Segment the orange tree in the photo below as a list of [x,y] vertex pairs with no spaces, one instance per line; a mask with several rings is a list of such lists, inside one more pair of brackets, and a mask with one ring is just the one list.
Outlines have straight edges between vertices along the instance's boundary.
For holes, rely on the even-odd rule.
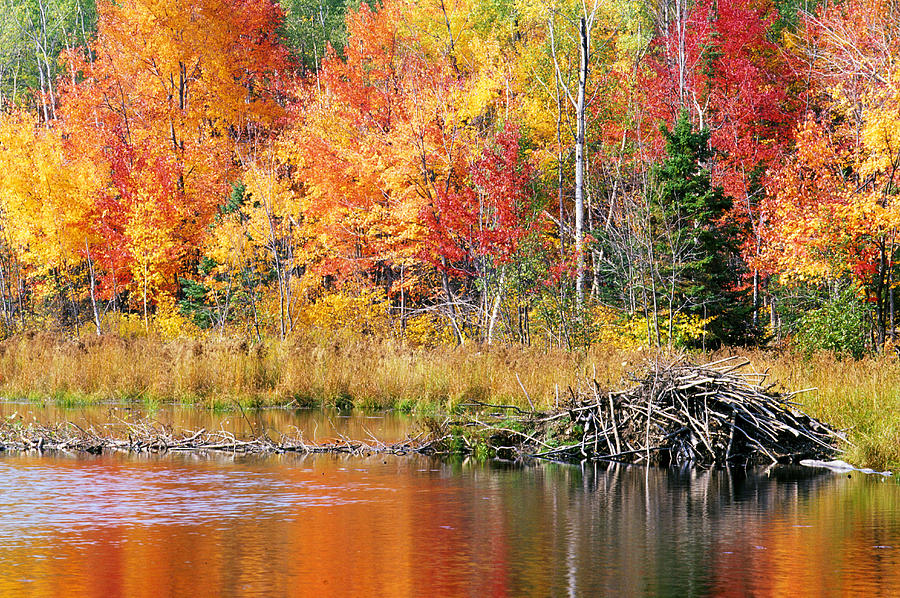
[[218,205],[223,201],[230,181],[236,179],[241,147],[263,136],[281,112],[277,100],[286,55],[275,34],[282,14],[270,0],[200,0],[129,0],[99,3],[98,35],[86,54],[70,54],[70,75],[62,91],[62,115],[65,129],[79,153],[102,165],[106,173],[105,190],[98,195],[100,227],[111,248],[100,255],[107,287],[128,288],[146,313],[156,294],[176,292],[178,276],[196,264],[198,248]]
[[900,73],[895,58],[900,52],[900,24],[894,16],[898,8],[895,0],[851,0],[844,3],[825,6],[805,20],[799,49],[807,62],[817,100],[799,130],[796,153],[783,167],[775,170],[769,197],[764,205],[766,250],[763,256],[768,267],[790,283],[800,281],[820,282],[847,279],[863,288],[874,308],[876,340],[882,342],[893,318],[892,299],[897,274],[896,263],[900,213],[897,182],[900,175]]
[[447,255],[437,256],[442,267],[436,272],[423,257],[428,230],[422,215],[440,216],[441,202],[467,183],[470,160],[477,158],[480,140],[489,136],[496,123],[493,111],[499,100],[487,66],[478,49],[478,39],[488,39],[492,33],[476,32],[473,3],[412,2],[397,0],[384,2],[377,11],[364,4],[347,15],[347,43],[341,57],[332,51],[323,62],[321,70],[302,83],[302,99],[293,128],[280,142],[282,160],[290,164],[303,188],[303,216],[309,239],[306,255],[317,256],[312,270],[341,279],[353,278],[382,284],[403,303],[410,293],[434,299],[443,295],[450,316],[456,318],[457,295],[469,291],[454,287]]

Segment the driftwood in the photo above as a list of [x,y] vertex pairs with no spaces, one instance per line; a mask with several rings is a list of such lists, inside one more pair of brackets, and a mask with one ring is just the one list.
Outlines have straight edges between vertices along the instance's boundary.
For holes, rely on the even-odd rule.
[[890,471],[879,471],[868,468],[858,468],[842,460],[835,460],[825,461],[810,459],[805,459],[800,461],[800,465],[807,467],[826,469],[839,474],[848,474],[851,472],[858,472],[869,475],[877,475],[889,477],[894,474]]
[[106,430],[99,432],[93,427],[85,429],[69,422],[46,426],[35,423],[26,425],[9,421],[0,423],[0,450],[19,451],[50,451],[99,453],[106,452],[148,453],[177,452],[219,452],[248,455],[257,455],[291,453],[336,453],[358,455],[377,453],[394,454],[429,453],[444,440],[423,433],[396,443],[384,443],[373,438],[368,441],[350,439],[340,435],[328,442],[306,441],[298,430],[294,436],[283,435],[273,438],[268,434],[249,439],[240,439],[227,430],[174,431],[171,427],[150,420],[135,423],[121,422],[125,432],[117,434]]
[[[819,421],[800,412],[791,400],[799,392],[783,393],[773,390],[774,385],[765,385],[767,374],[744,370],[750,362],[736,357],[702,365],[652,363],[644,376],[632,377],[636,385],[624,391],[604,391],[595,381],[580,391],[570,390],[569,404],[557,413],[517,418],[519,430],[483,422],[484,428],[496,430],[500,438],[518,437],[517,454],[560,460],[586,459],[613,460],[668,465],[714,466],[768,462],[795,462],[803,458],[831,456],[845,438]],[[558,423],[568,417],[569,428],[561,430]]]

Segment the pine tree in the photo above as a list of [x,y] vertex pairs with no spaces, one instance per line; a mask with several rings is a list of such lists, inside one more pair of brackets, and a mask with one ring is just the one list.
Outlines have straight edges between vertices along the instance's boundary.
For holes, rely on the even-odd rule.
[[739,290],[739,256],[736,239],[736,229],[725,221],[725,216],[733,204],[720,187],[712,185],[707,165],[714,155],[709,145],[709,130],[695,131],[687,111],[682,112],[671,131],[663,127],[667,156],[656,168],[657,198],[664,226],[659,227],[657,256],[661,279],[667,283],[666,297],[671,312],[679,311],[705,318],[715,317],[707,327],[712,337],[706,339],[707,345],[747,343],[756,337],[748,318],[751,309],[744,292]]

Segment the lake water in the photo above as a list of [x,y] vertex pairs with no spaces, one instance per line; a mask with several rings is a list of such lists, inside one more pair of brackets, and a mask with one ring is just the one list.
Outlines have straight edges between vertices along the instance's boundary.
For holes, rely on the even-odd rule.
[[[757,596],[896,596],[900,591],[900,487],[895,480],[853,473],[850,477],[801,467],[748,472],[659,470],[598,463],[521,465],[389,456],[356,457],[284,455],[259,459],[222,455],[104,455],[0,454],[0,596]],[[343,417],[313,413],[265,412],[266,425],[317,429],[321,437],[334,428],[351,436],[401,437],[416,427],[412,420],[394,417]],[[109,407],[55,413],[31,405],[4,405],[3,417],[84,419],[96,416],[99,427]],[[234,414],[192,413],[194,427],[234,426]],[[177,408],[154,413],[178,423]]]

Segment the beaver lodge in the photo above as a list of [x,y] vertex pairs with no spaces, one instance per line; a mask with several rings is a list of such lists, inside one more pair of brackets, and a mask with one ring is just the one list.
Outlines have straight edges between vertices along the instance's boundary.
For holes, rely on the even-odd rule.
[[798,411],[791,399],[796,393],[780,393],[765,384],[766,374],[745,370],[750,362],[731,358],[703,365],[652,362],[643,375],[632,375],[633,386],[625,390],[604,391],[593,381],[580,390],[570,390],[568,400],[552,413],[531,412],[513,406],[470,404],[471,411],[455,420],[424,418],[421,433],[402,442],[387,444],[373,438],[363,441],[341,437],[318,443],[305,440],[299,430],[295,436],[275,435],[263,429],[255,438],[242,439],[222,430],[175,431],[154,421],[122,422],[117,435],[108,427],[101,432],[67,423],[45,426],[8,421],[0,422],[0,450],[68,451],[98,453],[105,451],[136,452],[226,452],[236,454],[313,453],[474,454],[479,457],[538,458],[564,461],[609,460],[666,465],[724,466],[772,462],[790,462],[831,456],[845,438],[824,424]]
[[774,384],[765,385],[767,374],[746,370],[749,362],[737,357],[703,365],[652,363],[642,376],[632,376],[633,386],[625,390],[604,391],[594,382],[580,391],[571,390],[568,402],[559,412],[542,416],[522,413],[504,426],[479,421],[476,425],[495,432],[488,439],[498,450],[560,460],[597,459],[672,465],[720,466],[773,462],[791,462],[835,454],[838,443],[847,440],[823,423],[799,411],[791,398],[799,392],[785,393],[774,391]]

